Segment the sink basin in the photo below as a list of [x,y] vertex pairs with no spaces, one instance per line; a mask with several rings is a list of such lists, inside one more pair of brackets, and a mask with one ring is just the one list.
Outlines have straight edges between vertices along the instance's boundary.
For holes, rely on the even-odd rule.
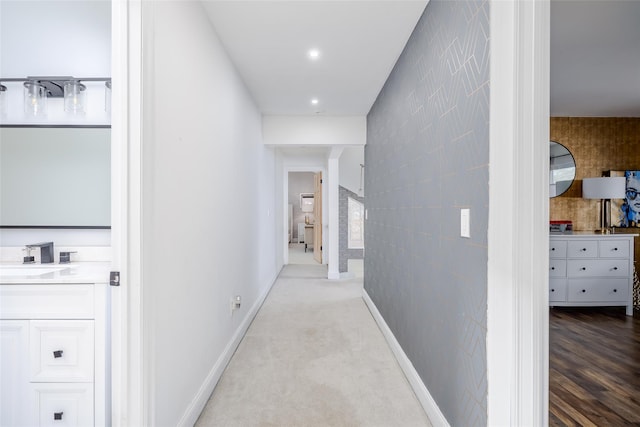
[[0,276],[5,277],[18,276],[22,277],[27,276],[40,276],[52,273],[59,272],[69,269],[69,267],[65,266],[58,266],[36,265],[12,265],[10,266],[0,266]]

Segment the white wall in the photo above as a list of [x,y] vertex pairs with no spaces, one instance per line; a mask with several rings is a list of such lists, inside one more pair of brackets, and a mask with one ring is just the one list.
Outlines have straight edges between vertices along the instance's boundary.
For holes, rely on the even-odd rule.
[[[22,78],[27,76],[60,75],[70,75],[78,77],[98,76],[103,77],[110,76],[111,56],[111,2],[97,0],[57,1],[53,0],[41,1],[1,0],[0,5],[0,76],[6,78]],[[18,246],[39,241],[52,240],[57,244],[68,246],[105,246],[110,244],[110,230],[29,230],[1,229],[0,234],[1,246]],[[22,123],[27,122],[9,113],[3,123]],[[18,84],[18,92],[11,94],[22,110],[22,91]],[[100,112],[93,124],[108,124],[108,118]],[[45,123],[65,123],[54,114]],[[61,100],[57,99],[48,109],[55,112],[56,104],[62,108]],[[104,91],[100,86],[99,97],[103,97]],[[5,83],[12,90],[16,84]],[[103,106],[102,99],[93,101]]]
[[[339,182],[340,186],[344,187],[353,192],[362,196],[364,195],[364,171],[363,173],[361,182],[361,164],[364,164],[364,147],[346,147],[341,154],[339,161]],[[362,188],[363,191],[358,191]]]
[[306,145],[322,145],[326,146],[347,145],[364,145],[366,141],[366,116],[264,116],[263,121],[263,128],[264,144],[269,145],[293,146]]
[[[144,60],[143,201],[143,294],[149,368],[149,388],[144,394],[149,398],[149,424],[160,426],[192,425],[202,408],[262,299],[272,284],[282,264],[275,253],[277,222],[282,208],[276,205],[276,160],[274,150],[262,144],[261,115],[221,45],[199,2],[165,1],[143,3],[144,36],[143,51]],[[242,296],[242,307],[231,315],[230,300],[236,295]]]

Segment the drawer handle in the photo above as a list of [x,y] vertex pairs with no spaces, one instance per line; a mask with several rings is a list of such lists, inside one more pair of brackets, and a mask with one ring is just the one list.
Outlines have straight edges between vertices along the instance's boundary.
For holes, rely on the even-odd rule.
[[551,270],[555,270],[555,267],[551,267]]
[[618,251],[618,248],[616,247],[612,249],[614,250],[612,251]]
[[63,416],[63,412],[54,412],[54,420],[62,420]]
[[552,250],[550,251],[555,251],[555,247],[554,247],[550,249]]
[[616,270],[618,270],[618,267],[613,267],[614,272]]
[[587,250],[587,248],[583,248],[580,250],[586,252]]
[[53,351],[54,358],[61,358],[63,355],[63,350],[56,350],[58,351]]
[[555,292],[555,289],[552,289],[549,291],[554,292]]
[[580,292],[585,293],[586,293],[586,290],[584,289]]
[[581,267],[580,270],[582,271],[586,271],[586,267]]
[[616,293],[617,291],[617,289],[614,289],[613,292]]

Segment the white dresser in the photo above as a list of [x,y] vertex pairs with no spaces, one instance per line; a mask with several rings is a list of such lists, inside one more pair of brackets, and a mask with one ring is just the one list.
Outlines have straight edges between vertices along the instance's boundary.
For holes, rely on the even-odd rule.
[[626,306],[626,315],[633,315],[633,282],[634,234],[611,234],[607,235],[588,233],[550,235],[549,251],[549,306]]

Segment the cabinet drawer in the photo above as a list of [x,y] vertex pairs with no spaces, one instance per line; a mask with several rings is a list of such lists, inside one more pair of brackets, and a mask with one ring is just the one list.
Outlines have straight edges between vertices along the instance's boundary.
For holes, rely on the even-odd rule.
[[0,286],[0,314],[3,319],[67,319],[71,318],[90,319],[94,318],[94,286],[78,284],[68,285],[59,285],[55,284],[47,285],[4,285]]
[[568,242],[567,249],[567,258],[598,258],[598,240],[584,240],[582,241],[572,241]]
[[565,258],[567,254],[567,241],[559,241],[551,240],[549,247],[549,254],[550,258]]
[[570,277],[629,277],[629,260],[607,259],[591,259],[589,260],[567,260],[567,275]]
[[566,279],[550,279],[549,284],[549,302],[555,302],[566,301],[566,292],[567,284]]
[[549,273],[550,277],[565,277],[567,270],[567,261],[564,259],[550,259],[549,264]]
[[583,279],[579,280],[569,280],[567,299],[572,302],[611,302],[626,301],[628,298],[629,279]]
[[73,321],[69,320],[56,320],[52,321],[30,321],[30,381],[35,382],[93,382],[94,374],[94,323],[90,320]]
[[618,240],[608,241],[604,240],[599,242],[599,256],[603,258],[629,258],[630,251],[629,248],[629,242],[627,241]]
[[66,427],[79,426],[85,427],[94,425],[93,401],[93,385],[80,383],[76,384],[67,384],[45,383],[45,384],[32,384],[32,394],[34,398],[34,407],[32,412],[35,419],[32,425],[40,427],[57,427],[62,426]]

